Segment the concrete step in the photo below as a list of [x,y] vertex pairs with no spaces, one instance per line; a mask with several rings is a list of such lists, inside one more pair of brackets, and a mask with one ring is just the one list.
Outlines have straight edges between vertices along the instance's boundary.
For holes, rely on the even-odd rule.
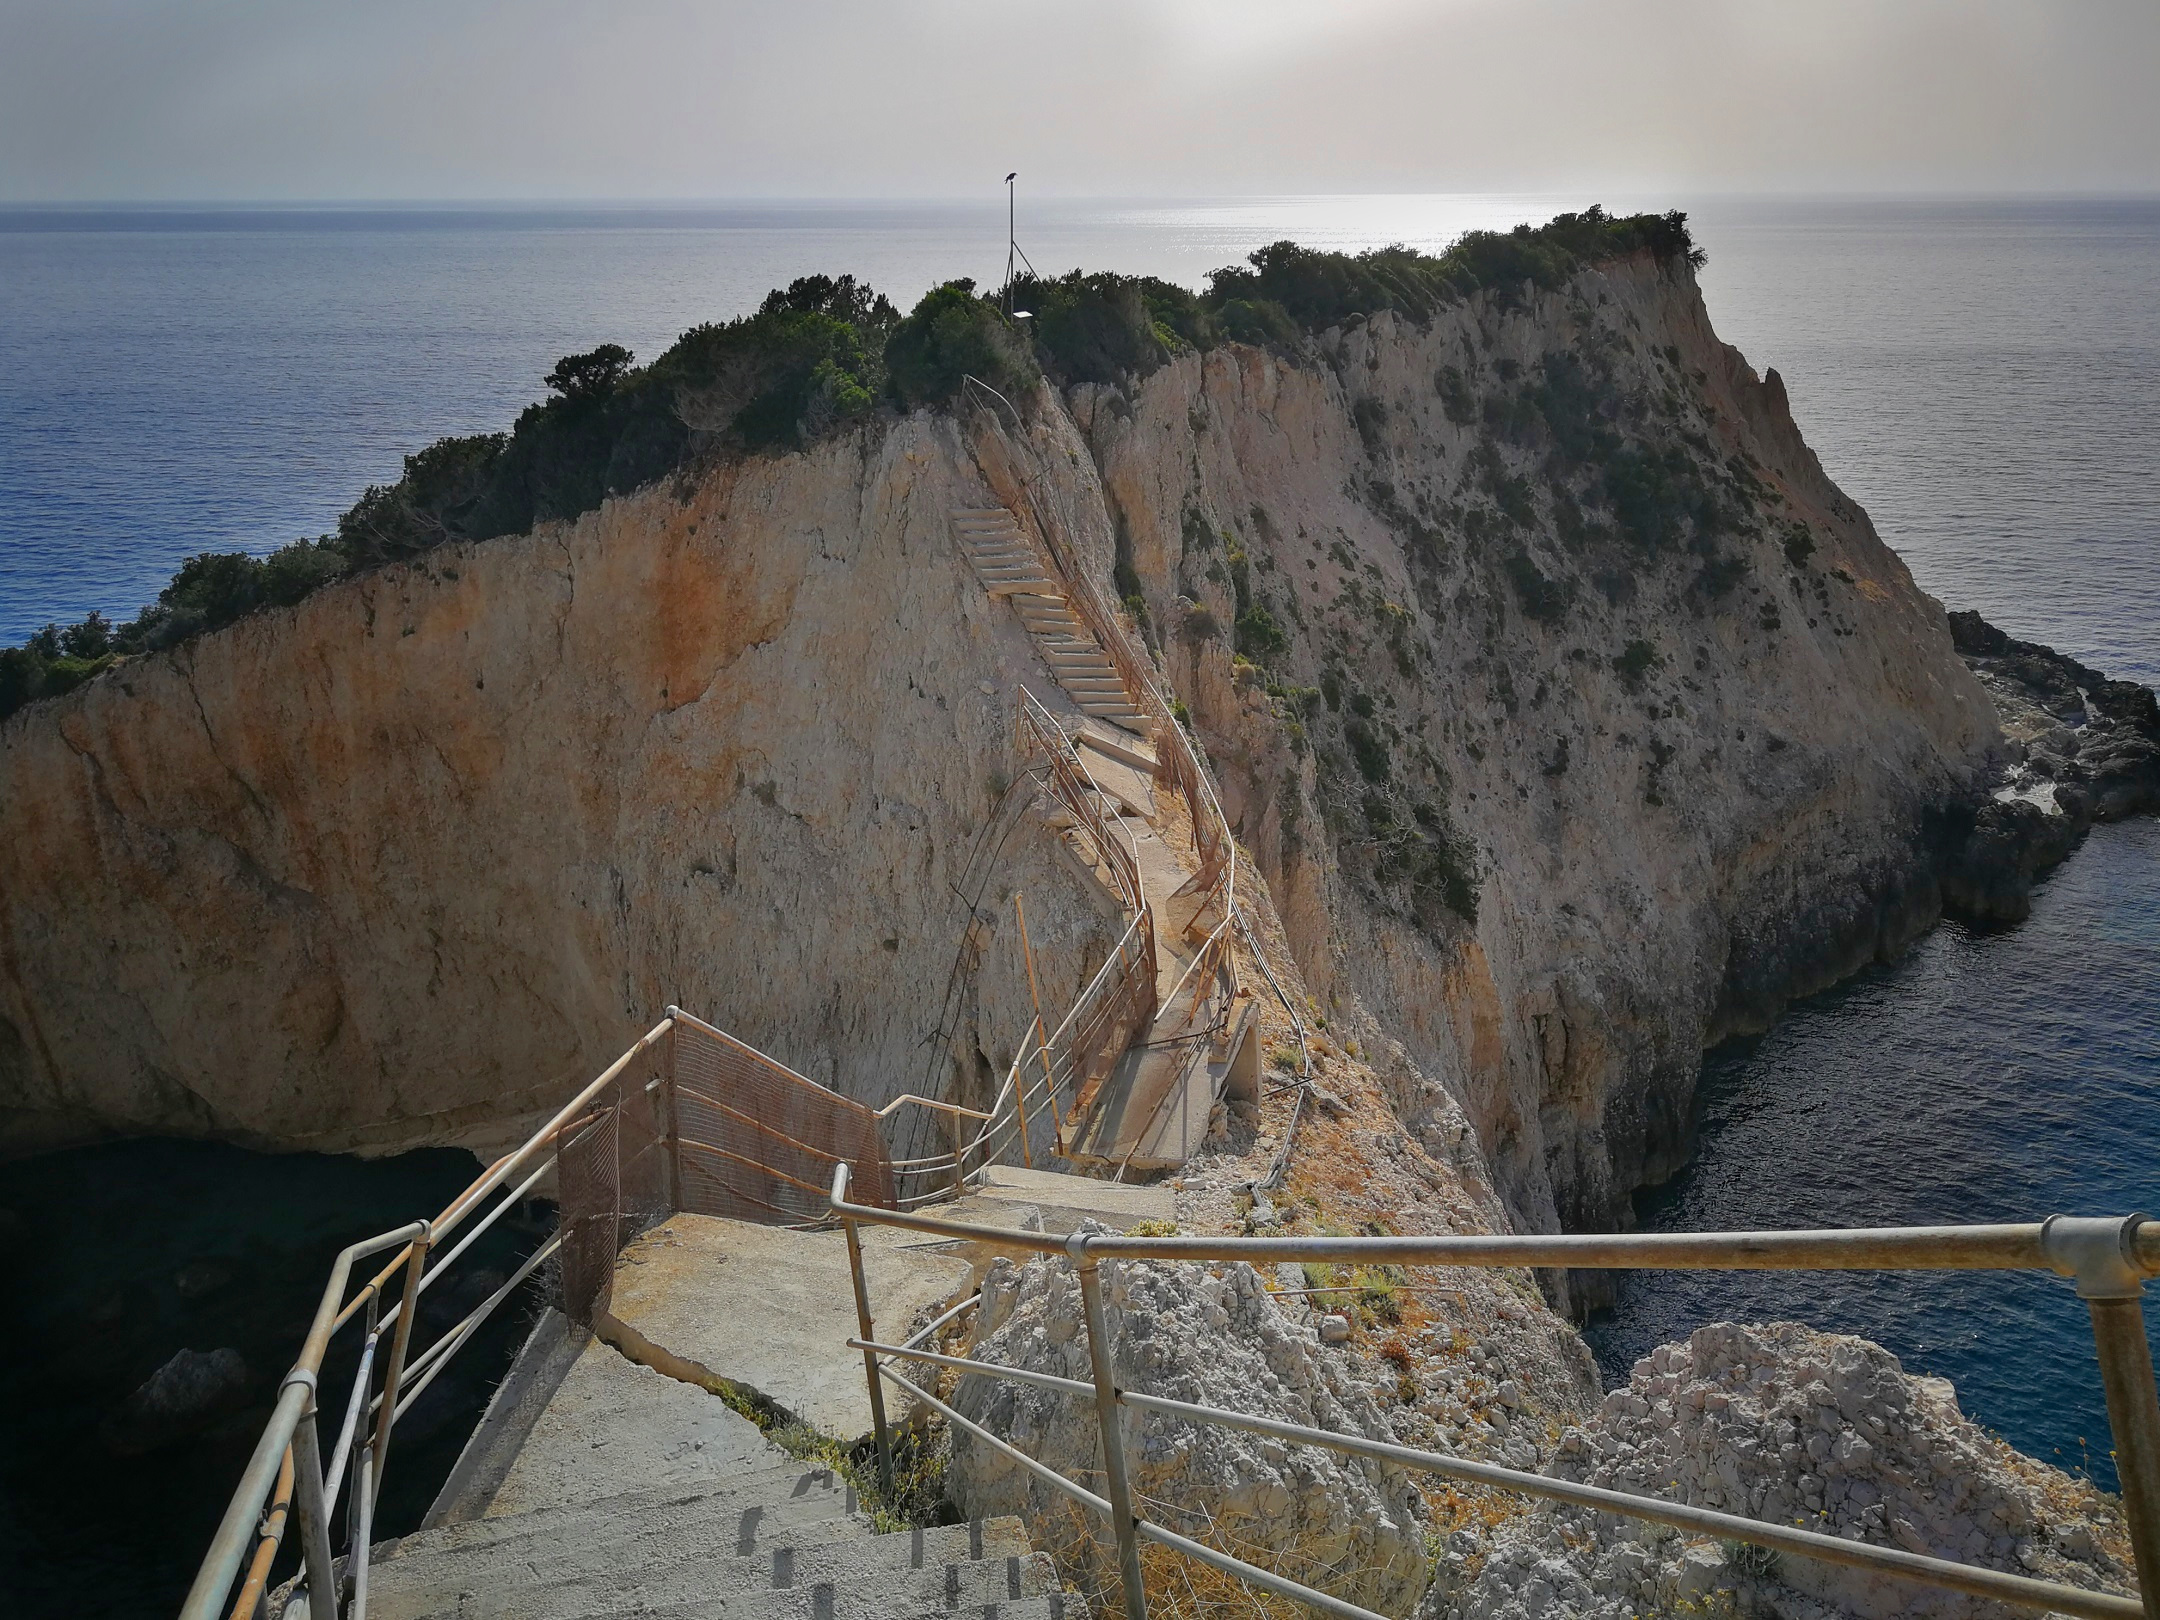
[[605,1342],[588,1339],[518,1447],[516,1457],[486,1502],[485,1516],[500,1517],[657,1489],[714,1490],[743,1470],[793,1463],[751,1423],[708,1392],[628,1360]]
[[[872,1429],[860,1354],[845,1347],[857,1330],[852,1278],[844,1235],[837,1230],[801,1231],[680,1212],[636,1238],[620,1255],[603,1333],[614,1335],[640,1358],[701,1383],[716,1378],[757,1392],[821,1432],[851,1443]],[[912,1247],[914,1236],[894,1228],[867,1227],[860,1234],[874,1322],[899,1334],[925,1312],[935,1314],[960,1297],[969,1280],[968,1269]],[[691,1389],[714,1407],[720,1400]],[[894,1397],[886,1405],[899,1421]]]
[[1127,764],[1089,748],[1081,756],[1082,765],[1099,790],[1117,802],[1121,811],[1151,821],[1156,811],[1152,777]]
[[444,1525],[376,1544],[372,1557],[377,1562],[444,1560],[467,1555],[541,1557],[562,1546],[601,1541],[618,1527],[695,1536],[705,1545],[747,1556],[774,1544],[857,1538],[870,1533],[870,1521],[860,1513],[854,1491],[835,1474],[788,1457],[783,1465],[745,1469],[709,1491],[649,1490],[507,1516]]
[[852,1570],[944,1565],[1026,1554],[1028,1548],[1019,1521],[1000,1519],[880,1537],[863,1515],[801,1516],[782,1481],[767,1500],[745,1504],[708,1499],[684,1504],[633,1504],[603,1512],[536,1515],[533,1533],[464,1540],[450,1546],[413,1548],[414,1538],[378,1547],[375,1557],[394,1574],[397,1591],[419,1593],[468,1585],[492,1572],[517,1571],[520,1578],[542,1583],[571,1582],[593,1572],[671,1571],[690,1553],[712,1568],[715,1588],[771,1588],[777,1575],[798,1586],[842,1577]]
[[461,1567],[426,1570],[402,1559],[384,1566],[381,1580],[370,1579],[369,1611],[378,1620],[598,1620],[604,1616],[677,1612],[749,1620],[885,1620],[897,1614],[963,1611],[979,1613],[984,1606],[1045,1595],[1058,1585],[1047,1556],[1032,1552],[1017,1518],[764,1550],[744,1558],[725,1554],[708,1541],[655,1536],[628,1543],[563,1547],[541,1560],[465,1558]]
[[1144,737],[1125,730],[1091,723],[1084,725],[1074,741],[1143,772],[1151,773],[1156,769],[1158,761],[1153,747]]
[[1168,1186],[1115,1183],[1088,1176],[1002,1164],[987,1167],[963,1198],[950,1206],[951,1218],[965,1222],[1015,1228],[1025,1227],[1031,1215],[1040,1218],[1042,1230],[1061,1235],[1070,1234],[1082,1219],[1096,1219],[1116,1231],[1125,1231],[1145,1221],[1170,1222],[1175,1220],[1175,1190]]

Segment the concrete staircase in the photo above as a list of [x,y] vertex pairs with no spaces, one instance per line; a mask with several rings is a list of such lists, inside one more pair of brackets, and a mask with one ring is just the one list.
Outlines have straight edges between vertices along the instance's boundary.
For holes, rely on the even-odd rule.
[[1159,1010],[1154,1027],[1126,1053],[1116,1070],[1080,1102],[1066,1151],[1072,1162],[1122,1171],[1174,1169],[1199,1150],[1218,1097],[1257,1095],[1256,1010],[1248,996],[1237,997],[1225,1030],[1188,1032],[1196,1000],[1206,992],[1187,971],[1219,915],[1202,915],[1202,899],[1188,891],[1193,867],[1158,828],[1155,754],[1145,719],[1106,653],[1070,607],[1063,586],[1011,511],[1001,506],[958,507],[950,514],[953,531],[988,593],[1013,602],[1055,679],[1086,718],[1072,740],[1108,814],[1123,817],[1134,842],[1144,896],[1155,922]]
[[1008,599],[1021,617],[1051,673],[1082,712],[1135,732],[1144,732],[1145,718],[1129,699],[1108,655],[1071,609],[1065,593],[1010,510],[1001,507],[957,508],[951,515],[952,530],[990,596]]
[[974,1620],[1084,1620],[1084,1605],[1060,1592],[1047,1556],[1032,1550],[1017,1518],[878,1534],[843,1480],[786,1453],[714,1395],[630,1360],[552,1316],[530,1339],[426,1528],[374,1548],[367,1601],[370,1620],[586,1620],[635,1615],[687,1620],[908,1620],[963,1613]]

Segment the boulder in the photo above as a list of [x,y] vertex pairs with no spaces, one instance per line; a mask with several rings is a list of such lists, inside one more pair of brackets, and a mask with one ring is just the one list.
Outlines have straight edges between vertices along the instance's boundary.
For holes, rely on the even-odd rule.
[[141,1455],[196,1433],[246,1402],[251,1376],[245,1360],[236,1349],[220,1348],[208,1351],[181,1349],[137,1388],[102,1427],[107,1448],[121,1456]]
[[[2094,1589],[2126,1592],[2135,1584],[2120,1509],[2089,1485],[2024,1456],[1964,1418],[1948,1381],[1912,1376],[1882,1346],[1789,1323],[1749,1326],[1719,1322],[1647,1356],[1591,1420],[1564,1432],[1551,1473],[1577,1481]],[[1614,1620],[1728,1593],[1740,1612],[1812,1620],[1918,1617],[1931,1620],[2011,1620],[2004,1606],[1735,1542],[1721,1543],[1638,1521],[1544,1503],[1504,1522],[1472,1550],[1452,1549],[1423,1608],[1429,1620],[1533,1620],[1557,1598],[1566,1614]]]

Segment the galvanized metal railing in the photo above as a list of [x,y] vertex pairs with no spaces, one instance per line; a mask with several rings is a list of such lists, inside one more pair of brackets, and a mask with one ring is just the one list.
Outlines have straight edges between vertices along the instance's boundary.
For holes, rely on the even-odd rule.
[[[397,1422],[498,1307],[561,1248],[560,1233],[536,1249],[502,1285],[407,1366],[419,1297],[555,1167],[557,1138],[673,1026],[672,1016],[654,1027],[517,1149],[492,1165],[431,1221],[422,1219],[347,1247],[336,1258],[305,1340],[181,1608],[182,1620],[254,1620],[265,1611],[268,1579],[287,1528],[297,1517],[304,1576],[315,1620],[364,1616],[373,1519]],[[332,1337],[357,1319],[362,1325],[356,1373],[325,1463],[320,1424],[319,1381]],[[348,1300],[345,1293],[359,1261],[394,1250],[393,1258]],[[342,1496],[346,1506],[347,1552],[342,1573],[333,1554],[333,1516]],[[468,1222],[471,1230],[430,1265],[430,1257]],[[385,1313],[382,1308],[395,1278],[398,1301]]]
[[[851,1202],[843,1171],[833,1179],[829,1208],[845,1226],[855,1267],[859,1338],[872,1394],[881,1466],[890,1467],[881,1382],[891,1384],[1111,1525],[1127,1620],[1144,1620],[1147,1604],[1138,1544],[1155,1541],[1278,1595],[1349,1620],[1383,1620],[1370,1611],[1186,1537],[1137,1513],[1120,1425],[1123,1411],[1153,1412],[1387,1462],[1457,1480],[1722,1538],[2029,1609],[2108,1620],[2160,1620],[2160,1404],[2139,1301],[2145,1277],[2160,1275],[2160,1223],[2144,1217],[2068,1218],[2017,1225],[1625,1236],[1167,1238],[1082,1234],[1066,1238],[892,1211]],[[1318,1261],[1501,1268],[1790,1270],[2039,1270],[2070,1278],[2089,1307],[2142,1599],[2110,1594],[1439,1453],[1121,1389],[1116,1381],[1098,1270],[1104,1259],[1246,1262]],[[1010,1252],[1069,1258],[1078,1273],[1093,1377],[1082,1381],[927,1350],[921,1333],[902,1346],[879,1341],[869,1310],[856,1227],[888,1225]],[[887,1364],[893,1360],[1050,1388],[1094,1404],[1101,1439],[1104,1493],[1089,1490],[1031,1457]]]
[[[1054,1030],[1046,1027],[1039,1006],[987,1111],[910,1095],[894,1099],[878,1112],[882,1119],[905,1107],[943,1110],[955,1126],[951,1151],[893,1160],[900,1206],[911,1207],[950,1196],[991,1163],[1004,1162],[1016,1149],[1024,1163],[1033,1164],[1033,1137],[1046,1135],[1048,1152],[1065,1152],[1067,1126],[1094,1086],[1105,1078],[1134,1038],[1148,1028],[1156,1013],[1157,958],[1153,916],[1140,877],[1136,847],[1119,817],[1105,812],[1103,794],[1066,732],[1025,687],[1015,725],[1022,753],[1044,761],[1043,784],[1083,836],[1088,856],[1104,874],[1128,920],[1123,934]],[[974,1135],[961,1141],[961,1119],[974,1121]],[[1026,966],[1033,986],[1031,952]]]
[[[874,1113],[678,1008],[662,1019],[513,1152],[494,1163],[438,1215],[348,1246],[336,1259],[305,1341],[183,1604],[182,1620],[261,1620],[272,1568],[288,1528],[297,1520],[303,1577],[315,1620],[364,1620],[374,1519],[396,1424],[497,1310],[549,1260],[559,1261],[557,1302],[572,1319],[588,1325],[607,1305],[616,1255],[636,1229],[676,1209],[779,1223],[823,1220],[827,1180],[836,1168],[868,1180],[874,1196],[889,1197],[890,1176]],[[483,1301],[417,1355],[411,1354],[418,1299],[507,1213],[555,1173],[558,1229]],[[356,1372],[325,1456],[318,1395],[326,1353],[336,1333],[359,1322]],[[395,1250],[390,1262],[346,1299],[355,1266],[364,1258]],[[334,1554],[334,1520],[345,1505],[343,1568]]]

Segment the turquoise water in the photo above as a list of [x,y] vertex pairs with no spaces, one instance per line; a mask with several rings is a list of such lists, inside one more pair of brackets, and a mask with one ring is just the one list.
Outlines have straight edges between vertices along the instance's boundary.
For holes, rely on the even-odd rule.
[[[613,340],[651,355],[691,323],[743,313],[770,287],[809,271],[855,272],[904,302],[949,275],[994,280],[1005,252],[1001,205],[815,204],[698,207],[0,211],[0,642],[92,610],[129,615],[194,551],[269,547],[326,529],[366,484],[396,477],[401,456],[443,434],[504,427],[558,355]],[[1424,245],[1586,204],[1689,208],[1712,259],[1702,283],[1721,334],[1783,375],[1806,436],[1936,595],[2122,674],[2160,680],[2160,445],[2148,404],[2160,391],[2160,201],[1746,201],[1580,195],[1052,204],[1023,208],[1022,234],[1037,267],[1140,270],[1188,282],[1286,234],[1321,246]],[[2143,824],[2105,830],[2041,891],[2031,923],[2002,935],[1942,929],[1903,961],[1797,1010],[1765,1040],[1711,1056],[1701,1159],[1642,1208],[1648,1225],[1836,1224],[2159,1208],[2160,834]],[[246,1449],[247,1424],[130,1462],[117,1499],[96,1430],[118,1399],[177,1348],[236,1344],[268,1376],[290,1356],[322,1267],[341,1242],[437,1206],[470,1163],[278,1159],[175,1144],[125,1144],[0,1169],[0,1205],[35,1222],[35,1253],[0,1291],[0,1587],[9,1614],[168,1613]],[[2066,1288],[2038,1279],[1749,1285],[1744,1280],[1632,1279],[1594,1335],[1613,1376],[1639,1351],[1717,1314],[1795,1315],[1882,1339],[1915,1366],[1957,1379],[1969,1412],[2043,1457],[2105,1450],[2086,1329]],[[238,1255],[246,1283],[201,1304],[180,1300],[173,1278],[190,1258]],[[462,1395],[469,1411],[485,1393],[484,1361]]]

